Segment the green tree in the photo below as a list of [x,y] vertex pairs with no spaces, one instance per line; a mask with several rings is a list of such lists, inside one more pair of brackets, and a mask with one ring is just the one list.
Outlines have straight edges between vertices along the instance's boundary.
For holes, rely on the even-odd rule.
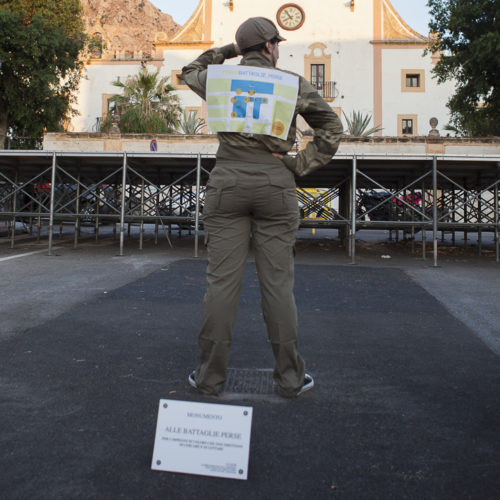
[[8,129],[12,127],[14,138],[14,147],[34,147],[40,143],[44,130],[59,130],[62,121],[74,112],[70,106],[74,101],[74,94],[79,84],[82,66],[79,56],[87,41],[84,29],[81,5],[78,0],[44,0],[32,1],[20,0],[8,1],[0,0],[0,147],[4,146],[4,139]]
[[466,135],[481,136],[500,135],[500,0],[427,0],[431,16],[430,29],[436,35],[431,38],[430,52],[441,53],[441,58],[433,71],[439,83],[449,80],[456,81],[455,93],[448,101],[451,127]]
[[146,68],[142,68],[137,75],[130,78],[125,82],[116,81],[112,82],[113,85],[122,89],[123,93],[112,97],[110,101],[115,104],[116,111],[120,113],[119,127],[121,132],[126,133],[171,133],[175,131],[179,124],[181,109],[178,96],[174,93],[175,88],[168,83],[168,77],[159,78],[159,71],[150,73]]
[[21,14],[25,24],[29,24],[33,17],[37,14],[52,25],[62,29],[68,36],[85,38],[84,27],[83,10],[79,0],[0,0],[0,8]]

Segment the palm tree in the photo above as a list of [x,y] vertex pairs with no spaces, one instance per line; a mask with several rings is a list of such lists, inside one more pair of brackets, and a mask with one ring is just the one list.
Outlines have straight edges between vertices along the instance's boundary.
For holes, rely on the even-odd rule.
[[113,85],[124,90],[122,94],[113,96],[109,101],[115,104],[115,109],[120,112],[120,121],[118,125],[122,133],[171,133],[175,131],[179,124],[181,109],[178,96],[174,94],[175,88],[168,83],[168,77],[159,78],[159,71],[150,74],[146,68],[142,68],[138,74],[130,78],[124,83],[117,80],[112,82]]
[[368,129],[367,128],[371,120],[372,116],[368,114],[364,116],[361,112],[352,111],[351,117],[349,117],[343,112],[345,118],[347,122],[347,131],[349,135],[358,136],[368,136],[383,129],[379,126]]

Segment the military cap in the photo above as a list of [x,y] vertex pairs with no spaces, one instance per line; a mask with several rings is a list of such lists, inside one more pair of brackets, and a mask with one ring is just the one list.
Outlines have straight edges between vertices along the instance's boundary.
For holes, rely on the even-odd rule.
[[262,17],[254,17],[248,19],[240,25],[236,33],[236,40],[240,49],[245,49],[271,40],[276,37],[280,41],[286,40],[279,33],[277,28],[273,22],[266,18]]

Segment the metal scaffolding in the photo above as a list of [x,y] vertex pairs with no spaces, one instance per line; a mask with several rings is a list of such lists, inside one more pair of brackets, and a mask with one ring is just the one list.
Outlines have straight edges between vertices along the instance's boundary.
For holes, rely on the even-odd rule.
[[[139,246],[143,245],[144,224],[155,224],[155,243],[162,226],[168,240],[173,227],[180,231],[186,230],[195,233],[195,256],[198,256],[198,234],[203,222],[202,211],[206,182],[215,162],[215,156],[206,154],[124,153],[115,152],[85,153],[34,151],[0,151],[0,219],[9,223],[11,248],[16,244],[16,223],[22,222],[40,240],[42,224],[48,225],[48,255],[52,254],[52,242],[56,224],[71,223],[74,227],[74,246],[77,247],[82,224],[92,224],[98,241],[100,224],[107,222],[119,227],[120,255],[124,252],[125,229],[136,223],[139,227]],[[411,239],[413,252],[418,234],[422,242],[422,255],[426,257],[426,234],[431,230],[434,265],[437,266],[439,232],[451,231],[454,244],[456,231],[463,232],[465,243],[470,233],[477,233],[480,252],[483,232],[493,232],[497,263],[499,259],[499,208],[500,156],[433,155],[336,155],[327,166],[304,178],[297,178],[298,196],[302,227],[323,228],[336,228],[347,246],[353,264],[356,260],[356,235],[362,229],[385,229],[399,237],[400,232]]]

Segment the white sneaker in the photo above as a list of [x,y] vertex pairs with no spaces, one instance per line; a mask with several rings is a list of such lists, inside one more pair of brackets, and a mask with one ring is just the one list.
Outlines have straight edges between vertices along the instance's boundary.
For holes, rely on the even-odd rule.
[[189,374],[188,379],[188,381],[191,386],[196,389],[198,389],[198,387],[194,377],[195,375],[195,370],[194,370]]
[[304,383],[302,387],[297,394],[297,396],[313,388],[314,384],[314,380],[312,376],[306,373],[304,379]]

